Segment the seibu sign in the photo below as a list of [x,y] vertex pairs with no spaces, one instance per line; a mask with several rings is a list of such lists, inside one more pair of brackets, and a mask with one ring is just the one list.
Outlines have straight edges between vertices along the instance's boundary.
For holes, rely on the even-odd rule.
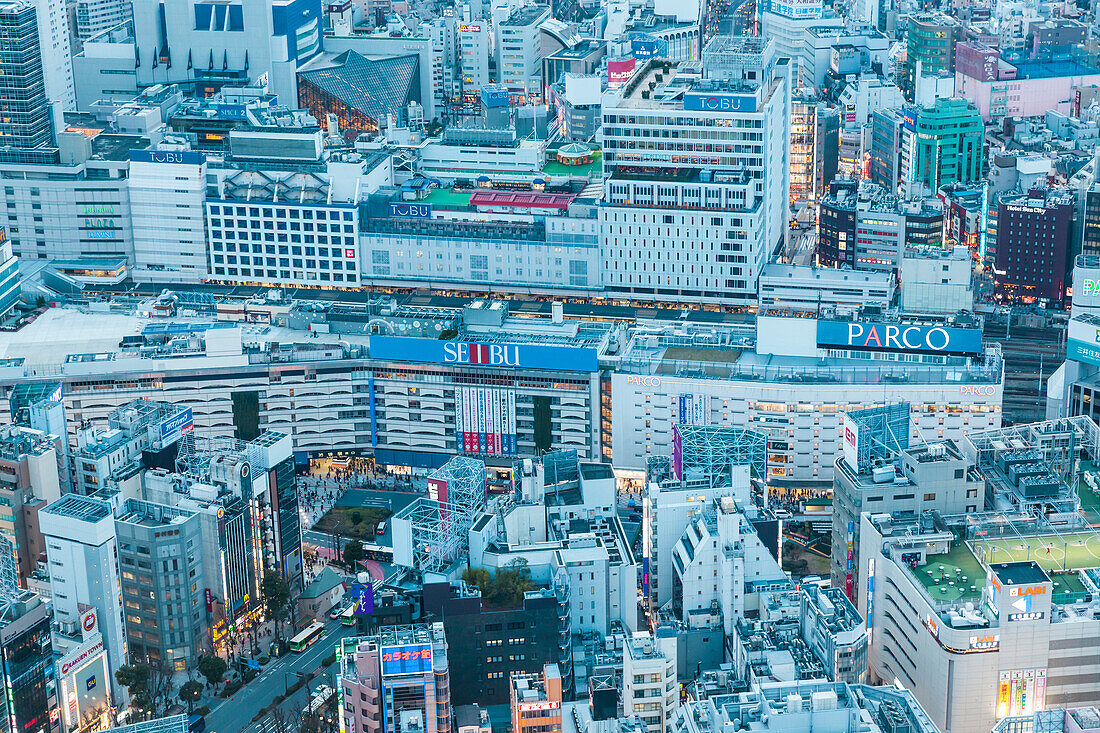
[[927,326],[887,323],[860,322],[817,321],[817,346],[827,348],[845,348],[854,350],[952,355],[979,355],[982,350],[981,330],[939,326]]
[[594,372],[598,369],[597,352],[595,348],[523,343],[482,343],[412,337],[372,335],[369,342],[370,358],[390,361],[432,363],[444,365],[497,367],[504,368],[552,369],[565,371]]

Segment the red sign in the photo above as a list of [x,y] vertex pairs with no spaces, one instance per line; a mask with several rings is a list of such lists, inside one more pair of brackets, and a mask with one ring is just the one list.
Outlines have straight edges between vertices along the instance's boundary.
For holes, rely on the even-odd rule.
[[635,68],[635,60],[632,56],[627,58],[611,60],[608,61],[608,87],[613,89],[623,85],[630,79],[634,72]]

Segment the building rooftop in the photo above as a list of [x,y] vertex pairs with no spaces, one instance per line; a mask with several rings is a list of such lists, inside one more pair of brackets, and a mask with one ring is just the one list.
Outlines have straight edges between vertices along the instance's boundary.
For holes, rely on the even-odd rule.
[[545,16],[549,13],[550,9],[548,5],[526,5],[514,11],[501,25],[504,26],[515,26],[520,27],[531,26],[537,23]]
[[40,511],[91,523],[97,522],[111,516],[110,504],[102,500],[73,493],[64,495],[59,499]]

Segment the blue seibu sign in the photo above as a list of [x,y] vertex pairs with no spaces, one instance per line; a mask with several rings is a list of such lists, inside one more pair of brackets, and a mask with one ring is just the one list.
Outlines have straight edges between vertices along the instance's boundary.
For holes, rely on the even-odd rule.
[[441,340],[426,338],[382,336],[370,336],[370,358],[401,362],[418,362],[444,364],[594,372],[598,369],[596,349],[585,347],[555,346],[524,343],[483,343]]
[[980,330],[937,326],[922,326],[905,324],[862,322],[840,322],[819,320],[817,326],[817,343],[818,347],[874,351],[954,355],[978,355],[982,353],[982,335]]
[[430,204],[400,202],[390,202],[390,216],[400,218],[430,218],[432,214],[432,208]]

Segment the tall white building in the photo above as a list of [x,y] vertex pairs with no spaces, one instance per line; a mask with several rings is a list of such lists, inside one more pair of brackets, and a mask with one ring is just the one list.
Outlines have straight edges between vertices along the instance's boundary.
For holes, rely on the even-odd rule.
[[130,19],[132,14],[131,0],[76,0],[76,23],[77,37],[81,42],[110,29]]
[[498,58],[497,63],[499,82],[514,91],[524,94],[537,93],[541,95],[541,85],[542,48],[540,25],[551,17],[548,5],[526,5],[513,13],[497,27]]
[[204,215],[206,186],[206,166],[203,154],[191,151],[146,151],[132,151],[129,172],[131,219],[134,242],[134,264],[133,277],[137,280],[160,282],[198,282],[208,276]]
[[121,580],[117,554],[114,516],[110,504],[105,501],[69,492],[40,511],[40,522],[46,545],[55,622],[62,632],[71,629],[74,633],[65,635],[79,637],[79,624],[84,623],[84,607],[90,606],[94,610],[112,672],[128,662],[123,616]]
[[750,491],[749,466],[735,466],[732,470],[732,486],[716,487],[702,487],[675,483],[666,485],[651,483],[643,503],[643,574],[648,573],[649,582],[642,591],[653,598],[655,607],[661,607],[673,598],[674,584],[674,554],[682,537],[696,515],[700,515],[714,501],[722,497],[733,497],[744,500],[748,498]]
[[603,113],[605,198],[600,209],[605,288],[610,295],[643,299],[700,302],[755,303],[758,277],[771,252],[782,242],[786,230],[790,98],[787,59],[777,59],[773,44],[756,37],[717,36],[705,48],[702,80],[693,68],[653,59],[637,70],[629,82],[603,97]]
[[458,61],[462,90],[464,94],[478,94],[483,87],[490,83],[489,70],[490,36],[488,23],[484,21],[474,21],[458,24]]
[[[58,104],[63,112],[76,109],[76,101],[71,58],[71,53],[67,11],[65,3],[48,0],[32,0],[36,8],[40,48],[42,59],[43,82],[47,97],[56,108]],[[57,114],[54,121],[59,128],[63,121],[61,116]]]
[[675,628],[662,625],[652,635],[648,632],[636,632],[624,641],[622,698],[624,712],[628,715],[637,715],[650,733],[664,733],[670,724],[673,714],[679,706],[680,692],[677,680],[677,634]]

